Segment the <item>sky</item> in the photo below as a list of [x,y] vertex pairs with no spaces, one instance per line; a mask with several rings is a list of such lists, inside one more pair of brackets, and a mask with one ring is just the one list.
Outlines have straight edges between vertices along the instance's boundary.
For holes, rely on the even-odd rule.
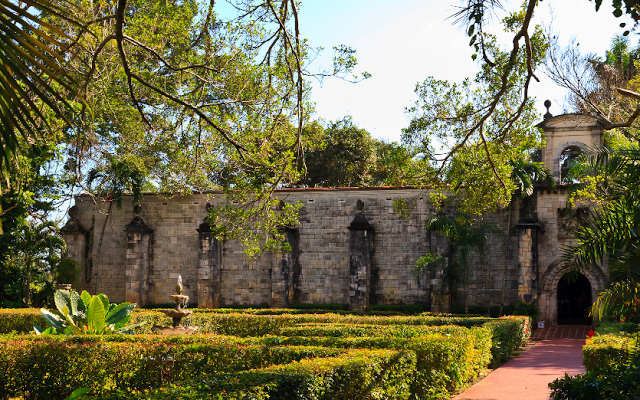
[[[466,77],[472,78],[477,70],[477,63],[471,60],[472,49],[468,45],[469,39],[460,27],[454,26],[449,18],[460,4],[459,0],[303,0],[300,11],[301,35],[308,39],[310,45],[325,47],[324,53],[311,66],[311,71],[320,67],[330,68],[333,46],[344,44],[356,49],[359,64],[356,72],[366,71],[372,74],[371,79],[355,84],[333,78],[313,83],[312,99],[316,104],[316,117],[333,121],[350,114],[358,126],[366,129],[376,137],[399,142],[402,128],[408,126],[408,119],[403,110],[418,98],[413,91],[417,83],[430,76],[440,79],[460,82]],[[584,53],[605,54],[614,35],[623,31],[619,24],[628,20],[613,17],[610,4],[604,5],[596,14],[593,2],[586,0],[549,0],[540,2],[535,22],[547,25],[553,21],[552,29],[564,44],[575,37]],[[562,114],[565,93],[539,71],[540,83],[533,82],[529,93],[537,98],[537,107],[542,116],[546,110],[542,103],[548,98],[552,101],[551,114]],[[504,0],[505,8],[512,10],[521,2]],[[499,21],[506,13],[501,11],[494,19],[496,29]]]

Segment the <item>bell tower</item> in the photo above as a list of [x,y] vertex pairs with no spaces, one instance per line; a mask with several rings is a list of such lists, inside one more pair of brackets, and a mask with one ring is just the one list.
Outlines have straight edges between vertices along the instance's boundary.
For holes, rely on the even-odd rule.
[[576,158],[584,151],[591,147],[603,144],[603,126],[596,118],[582,114],[564,114],[557,116],[552,116],[549,110],[551,102],[546,99],[545,104],[547,111],[542,122],[536,126],[543,130],[547,144],[542,150],[542,163],[551,171],[558,184],[570,183],[567,179],[566,174]]

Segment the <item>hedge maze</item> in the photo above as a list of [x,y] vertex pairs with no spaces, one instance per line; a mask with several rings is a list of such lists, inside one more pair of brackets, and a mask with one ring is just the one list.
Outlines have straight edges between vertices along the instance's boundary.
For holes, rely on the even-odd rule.
[[504,317],[499,319],[425,314],[417,316],[362,316],[346,312],[313,314],[288,310],[196,310],[186,322],[199,327],[199,334],[187,336],[161,336],[151,334],[150,327],[155,323],[166,324],[170,321],[164,314],[151,310],[135,311],[131,322],[149,321],[133,335],[85,336],[37,336],[31,333],[33,324],[43,324],[40,314],[32,310],[0,310],[0,399],[22,396],[26,399],[64,399],[75,389],[86,387],[92,390],[82,398],[105,399],[426,399],[446,398],[468,385],[491,363],[505,360],[530,337],[530,320],[526,317]]

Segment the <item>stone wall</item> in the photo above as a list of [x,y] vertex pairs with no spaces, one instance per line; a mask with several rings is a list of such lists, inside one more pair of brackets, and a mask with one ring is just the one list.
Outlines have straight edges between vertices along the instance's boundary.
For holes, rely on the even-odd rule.
[[[79,261],[88,279],[79,279],[79,286],[93,292],[104,292],[114,301],[130,300],[143,304],[169,303],[178,276],[182,275],[186,294],[203,308],[236,305],[267,305],[284,308],[292,303],[345,303],[356,309],[365,309],[371,304],[425,304],[433,310],[449,310],[452,304],[464,305],[464,290],[460,284],[452,291],[441,291],[443,271],[432,271],[421,279],[423,284],[418,288],[413,272],[416,260],[429,251],[445,255],[449,252],[447,240],[433,232],[426,234],[425,223],[437,213],[427,193],[417,189],[392,189],[386,188],[348,189],[306,189],[277,191],[276,196],[286,202],[303,204],[299,225],[285,234],[294,249],[288,254],[265,253],[253,263],[243,253],[243,248],[238,241],[219,242],[211,237],[206,224],[207,206],[224,200],[216,193],[176,196],[168,199],[152,195],[145,196],[140,208],[136,210],[126,201],[122,209],[118,209],[109,202],[82,195],[76,198],[76,211],[64,233],[69,245],[69,256]],[[561,186],[552,193],[540,188],[527,200],[516,197],[507,209],[484,215],[483,219],[497,227],[504,234],[492,234],[486,252],[474,255],[467,293],[468,305],[485,305],[514,304],[524,299],[538,299],[543,318],[551,322],[555,316],[553,290],[561,276],[558,265],[562,245],[571,241],[563,228],[566,224],[562,217],[567,189]],[[393,209],[393,199],[404,198],[416,203],[409,218],[402,217]],[[601,271],[590,277],[594,292],[605,283]],[[83,246],[91,252],[83,255]]]

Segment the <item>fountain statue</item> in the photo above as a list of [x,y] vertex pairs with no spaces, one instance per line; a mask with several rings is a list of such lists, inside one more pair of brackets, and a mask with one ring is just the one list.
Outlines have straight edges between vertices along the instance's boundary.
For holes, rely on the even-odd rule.
[[160,311],[173,319],[173,324],[170,326],[154,325],[152,329],[161,334],[190,334],[196,331],[199,328],[191,326],[186,327],[181,324],[182,319],[192,314],[192,311],[181,308],[181,304],[185,306],[185,308],[190,297],[182,294],[183,290],[182,279],[181,274],[178,278],[178,282],[176,290],[176,294],[170,296],[176,303],[175,309],[165,310]]

